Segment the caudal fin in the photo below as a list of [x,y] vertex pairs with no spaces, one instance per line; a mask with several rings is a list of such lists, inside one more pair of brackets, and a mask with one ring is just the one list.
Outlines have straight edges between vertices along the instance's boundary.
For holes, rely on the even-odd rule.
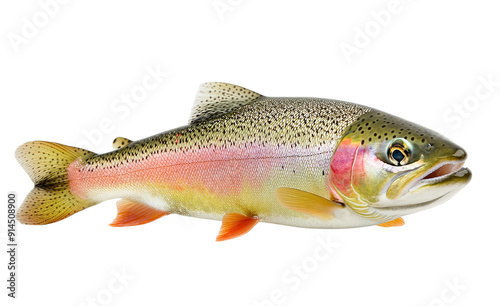
[[84,159],[96,154],[95,153],[82,149],[50,142],[38,141],[33,141],[22,145],[16,150],[15,157],[30,177],[35,186],[27,196],[18,211],[17,216],[18,221],[24,224],[31,224],[36,225],[52,223],[63,219],[77,212],[96,204],[96,202],[88,201],[79,198],[73,195],[69,189],[68,175],[67,169],[70,163],[80,157]]

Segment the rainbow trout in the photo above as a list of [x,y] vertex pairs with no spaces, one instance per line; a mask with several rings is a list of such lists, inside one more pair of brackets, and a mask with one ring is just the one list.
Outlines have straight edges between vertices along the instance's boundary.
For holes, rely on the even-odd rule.
[[347,228],[373,225],[388,226],[404,225],[402,216],[435,206],[447,200],[471,180],[471,172],[463,166],[466,156],[465,150],[431,130],[375,109],[343,101],[315,98],[293,98],[267,97],[239,86],[223,83],[204,83],[199,89],[188,125],[140,140],[134,141],[119,137],[113,143],[115,150],[108,153],[98,154],[82,149],[50,142],[36,141],[23,144],[16,150],[16,157],[35,185],[18,211],[17,218],[23,224],[46,224],[55,222],[103,201],[118,198],[117,207],[118,213],[111,226],[130,226],[148,223],[170,213],[223,221],[217,241],[234,238],[247,233],[259,222],[265,222],[311,228]]

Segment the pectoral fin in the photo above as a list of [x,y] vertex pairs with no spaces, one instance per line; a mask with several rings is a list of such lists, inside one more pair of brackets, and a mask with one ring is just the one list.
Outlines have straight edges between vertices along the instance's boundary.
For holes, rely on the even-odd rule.
[[391,221],[379,224],[378,225],[378,226],[383,227],[393,227],[402,226],[406,223],[404,221],[401,217],[396,219],[395,219]]
[[237,213],[227,213],[223,216],[221,228],[218,235],[215,241],[222,241],[235,238],[245,234],[251,230],[258,222],[258,218],[254,217],[250,217]]
[[110,225],[116,227],[132,226],[144,224],[151,222],[163,216],[168,215],[168,213],[164,211],[156,209],[148,205],[125,199],[117,201],[117,207],[118,211],[117,215],[114,220]]
[[330,220],[335,217],[334,210],[345,207],[343,205],[329,200],[315,194],[292,188],[280,187],[275,192],[277,198],[281,205],[290,209],[316,217],[323,220]]

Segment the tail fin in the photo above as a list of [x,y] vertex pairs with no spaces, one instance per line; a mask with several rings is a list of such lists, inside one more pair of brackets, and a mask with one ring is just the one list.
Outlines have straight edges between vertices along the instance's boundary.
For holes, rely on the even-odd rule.
[[70,163],[80,157],[84,159],[96,154],[95,153],[79,148],[62,145],[57,143],[38,141],[34,141],[23,144],[17,149],[15,154],[18,161],[30,177],[35,186],[27,196],[17,213],[17,217],[18,221],[24,224],[46,224],[55,222],[63,219],[77,212],[94,205],[97,203],[78,198],[71,193],[69,186],[67,169]]

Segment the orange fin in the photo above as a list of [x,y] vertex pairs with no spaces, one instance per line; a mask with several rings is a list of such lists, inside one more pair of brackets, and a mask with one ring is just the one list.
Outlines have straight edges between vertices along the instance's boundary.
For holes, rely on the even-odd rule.
[[122,199],[117,202],[117,207],[118,211],[117,215],[114,220],[110,225],[115,227],[132,226],[144,224],[151,222],[163,216],[168,215],[168,213],[154,208],[148,205],[132,201],[133,200]]
[[250,217],[237,213],[226,213],[223,217],[221,227],[218,235],[215,241],[222,241],[235,238],[245,234],[251,230],[259,221],[257,217]]
[[335,217],[334,210],[339,208],[343,208],[345,206],[329,200],[315,194],[292,188],[280,187],[275,192],[277,198],[281,205],[290,209],[319,218],[323,220],[330,220]]
[[378,226],[383,227],[392,227],[403,226],[405,224],[404,220],[400,217],[391,221],[379,224],[378,225]]

